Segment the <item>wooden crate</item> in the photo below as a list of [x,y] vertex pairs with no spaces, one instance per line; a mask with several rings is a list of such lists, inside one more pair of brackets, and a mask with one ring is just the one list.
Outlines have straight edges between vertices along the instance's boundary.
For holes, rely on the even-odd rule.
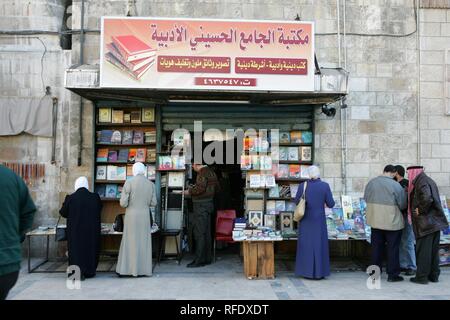
[[244,272],[245,276],[249,279],[274,279],[275,275],[274,258],[274,243],[271,241],[243,241],[244,267]]

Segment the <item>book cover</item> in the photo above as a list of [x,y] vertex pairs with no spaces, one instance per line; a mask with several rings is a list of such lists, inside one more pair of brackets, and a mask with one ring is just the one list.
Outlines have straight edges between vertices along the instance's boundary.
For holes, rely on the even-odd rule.
[[313,143],[312,142],[312,132],[308,131],[304,131],[303,133],[302,131],[302,143],[309,144]]
[[99,180],[106,180],[107,178],[107,167],[102,165],[98,166],[97,165],[96,179]]
[[250,199],[248,200],[247,201],[247,206],[246,210],[248,211],[255,210],[261,210],[261,212],[264,208],[264,200],[260,199]]
[[156,178],[156,169],[154,165],[147,165],[147,178],[150,180],[155,180]]
[[126,168],[126,179],[129,179],[133,177],[133,165],[127,165]]
[[300,147],[301,156],[301,160],[304,161],[312,161],[312,151],[311,147],[307,146],[302,146],[304,147]]
[[252,169],[255,170],[259,170],[260,168],[260,157],[257,155],[253,155],[251,156],[252,162]]
[[352,200],[351,196],[343,195],[341,197],[341,203],[343,211],[344,219],[351,219],[352,217],[353,211]]
[[148,70],[155,62],[154,58],[149,64],[148,64],[135,71],[131,71],[109,52],[105,55],[106,60],[110,63],[136,80],[139,80]]
[[249,152],[254,152],[252,153],[258,152],[258,138],[256,137],[249,137]]
[[311,166],[307,165],[301,165],[301,171],[300,178],[305,179],[309,179],[309,167]]
[[276,201],[275,202],[275,210],[278,212],[285,211],[285,201],[283,200],[278,200]]
[[296,206],[295,202],[291,201],[286,201],[285,207],[285,211],[287,211],[294,212],[296,207]]
[[142,111],[142,122],[154,122],[155,120],[154,108],[143,108]]
[[302,143],[302,132],[300,131],[291,131],[290,133],[290,137],[291,143]]
[[114,43],[108,43],[106,46],[110,53],[131,71],[135,71],[148,64],[153,60],[154,60],[154,56],[146,57],[145,57],[141,59],[131,61],[127,61],[126,59],[120,52],[117,48]]
[[144,141],[146,144],[151,143],[156,143],[156,132],[154,131],[145,131],[144,136]]
[[269,214],[273,215],[277,214],[276,207],[276,201],[274,200],[270,200],[266,202],[266,210],[267,214]]
[[271,170],[272,168],[272,158],[269,156],[260,156],[260,170]]
[[131,123],[141,123],[141,112],[139,111],[131,111]]
[[299,156],[298,151],[299,151],[297,147],[289,147],[288,150],[288,160],[291,161],[297,161],[299,160]]
[[113,110],[112,113],[112,123],[123,123],[123,110]]
[[101,142],[101,129],[100,131],[96,131],[96,142],[99,143]]
[[156,162],[156,149],[154,148],[147,148],[146,155],[147,155],[146,160],[146,162]]
[[280,197],[285,198],[289,198],[290,196],[290,186],[288,185],[281,185],[279,188]]
[[138,162],[145,162],[146,158],[146,149],[144,148],[140,148],[136,150],[136,154],[135,161]]
[[105,198],[106,192],[106,185],[102,184],[95,186],[95,191],[100,197],[101,198]]
[[276,184],[275,177],[271,174],[267,174],[269,175],[265,175],[265,186],[271,188],[276,186]]
[[250,150],[250,137],[244,137],[243,142],[243,150],[246,151]]
[[261,175],[257,174],[253,174],[249,175],[249,187],[252,188],[257,188],[261,187]]
[[241,155],[241,162],[240,164],[241,170],[250,170],[251,168],[251,156],[247,155]]
[[111,123],[111,108],[99,108],[98,113],[99,124],[100,123]]
[[107,184],[106,187],[106,192],[105,197],[108,198],[116,198],[117,192],[117,185],[113,184]]
[[152,56],[156,55],[156,50],[144,42],[133,35],[123,35],[119,36],[112,36],[112,40],[114,44],[120,53],[126,61],[130,62],[136,60],[141,59]]
[[249,221],[250,225],[254,227],[258,227],[263,226],[263,211],[255,211],[253,210],[248,212]]
[[282,161],[287,161],[289,156],[289,148],[287,147],[279,147],[279,160]]
[[108,162],[117,162],[118,158],[118,154],[116,150],[110,150],[108,153]]
[[172,159],[172,168],[175,169],[185,169],[185,157],[183,156],[173,156]]
[[280,166],[276,163],[272,163],[272,168],[271,172],[273,176],[274,175],[276,177],[278,177],[278,166]]
[[137,130],[135,132],[134,130],[133,143],[134,144],[143,144],[144,142],[144,136],[143,131]]
[[116,179],[119,180],[126,180],[126,166],[118,166],[116,172]]
[[113,144],[121,144],[122,140],[122,136],[120,131],[116,130],[114,131],[113,132],[111,137],[111,141],[109,141]]
[[280,178],[289,178],[289,165],[285,164],[279,164],[278,167],[278,173],[277,177]]
[[133,142],[133,131],[131,130],[124,130],[122,136],[122,144],[132,144]]
[[264,217],[264,226],[268,228],[275,229],[276,229],[276,217],[275,215],[265,214]]
[[168,186],[171,187],[183,187],[184,183],[184,172],[169,172],[168,177]]
[[101,148],[97,150],[97,156],[96,161],[99,162],[106,162],[108,161],[108,157],[109,149]]
[[291,198],[295,198],[299,187],[299,184],[291,184],[289,185],[290,189]]
[[118,155],[117,161],[120,162],[125,162],[125,164],[128,160],[128,153],[129,153],[128,149],[120,149]]
[[291,142],[290,139],[290,133],[288,132],[280,132],[279,135],[279,143],[284,144],[289,144]]
[[301,167],[300,165],[296,165],[292,164],[290,165],[289,166],[289,177],[292,178],[297,179],[301,178]]
[[100,137],[100,143],[110,144],[112,139],[113,131],[111,130],[101,130]]
[[137,149],[129,149],[128,158],[128,162],[135,162],[136,155],[137,151]]
[[280,152],[279,147],[277,144],[276,146],[272,146],[270,152],[270,156],[272,157],[272,161],[274,162],[278,162],[280,159]]
[[121,195],[123,190],[123,186],[118,186],[117,191],[116,198],[119,199],[121,198]]
[[259,138],[261,139],[259,145],[259,152],[263,153],[267,153],[269,151],[270,147],[268,140],[264,138]]
[[278,185],[274,185],[276,186],[270,188],[269,191],[269,198],[277,198],[281,195],[279,195],[279,190]]
[[117,166],[112,165],[108,165],[107,168],[107,180],[118,180],[117,177]]
[[279,131],[277,130],[271,130],[270,133],[270,142],[273,146],[275,143],[275,145],[279,143],[280,142],[279,135]]
[[159,170],[168,170],[172,169],[172,160],[170,156],[159,156],[158,160],[159,166]]
[[127,111],[124,111],[124,117],[123,119],[124,123],[130,123],[131,121],[131,112]]

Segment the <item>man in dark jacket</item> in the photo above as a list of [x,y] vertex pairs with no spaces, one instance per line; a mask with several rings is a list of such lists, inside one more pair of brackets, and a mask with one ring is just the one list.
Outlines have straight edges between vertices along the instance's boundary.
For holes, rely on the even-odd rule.
[[193,207],[192,223],[193,225],[193,236],[195,244],[195,260],[186,266],[191,268],[196,267],[200,267],[211,263],[212,256],[211,224],[210,220],[214,210],[214,200],[215,194],[219,187],[219,183],[216,175],[212,169],[205,165],[197,164],[193,164],[192,168],[197,172],[196,183],[184,192],[192,197]]
[[416,254],[417,270],[416,277],[410,279],[413,283],[426,284],[429,282],[437,282],[440,274],[439,261],[439,253],[440,231],[448,227],[448,223],[442,208],[438,189],[436,183],[422,171],[413,179],[413,189],[411,192],[411,208],[413,227],[416,239]]
[[0,261],[0,300],[4,300],[17,281],[19,273],[21,261],[21,241],[24,239],[26,231],[31,228],[36,208],[31,198],[27,187],[22,179],[11,170],[0,164]]

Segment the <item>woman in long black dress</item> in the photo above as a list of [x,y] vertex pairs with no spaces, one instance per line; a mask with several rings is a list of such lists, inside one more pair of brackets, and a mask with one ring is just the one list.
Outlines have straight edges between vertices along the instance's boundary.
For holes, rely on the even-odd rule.
[[101,228],[101,221],[100,217],[102,206],[101,199],[97,193],[91,193],[88,189],[88,181],[86,177],[79,177],[75,183],[75,191],[72,195],[67,195],[60,210],[60,214],[67,219],[67,233],[69,265],[77,265],[80,269],[82,279],[96,276],[96,271],[100,246]]

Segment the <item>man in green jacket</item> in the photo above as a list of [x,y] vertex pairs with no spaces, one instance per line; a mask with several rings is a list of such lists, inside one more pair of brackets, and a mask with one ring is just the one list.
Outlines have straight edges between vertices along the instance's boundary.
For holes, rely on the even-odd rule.
[[26,230],[31,228],[36,208],[34,203],[30,196],[28,189],[23,180],[11,170],[0,164],[0,300],[5,300],[9,292],[17,281],[19,273],[21,261],[21,242],[24,237]]

